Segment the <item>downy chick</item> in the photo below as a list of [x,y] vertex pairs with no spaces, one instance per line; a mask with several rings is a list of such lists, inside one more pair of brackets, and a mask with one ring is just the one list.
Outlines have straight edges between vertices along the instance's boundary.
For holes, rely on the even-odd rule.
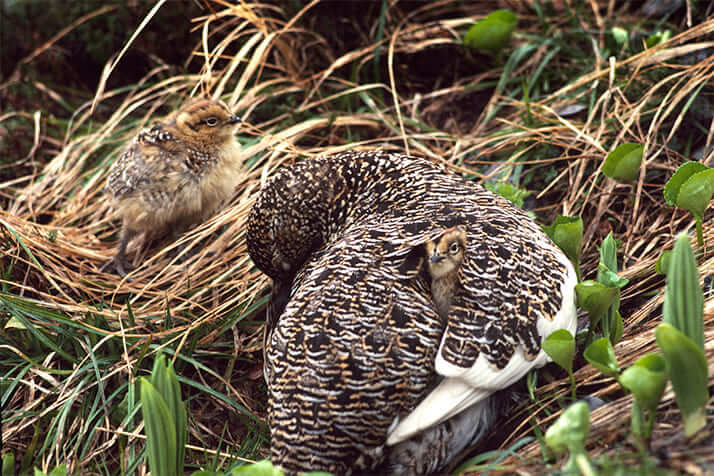
[[240,147],[234,135],[240,120],[222,101],[202,99],[190,103],[169,116],[162,122],[140,132],[128,145],[114,165],[109,175],[105,191],[115,213],[122,221],[120,244],[116,255],[102,269],[112,265],[122,277],[132,268],[126,258],[126,248],[131,238],[141,233],[154,237],[170,234],[175,235],[210,216],[221,202],[229,198],[233,192],[240,173]]
[[459,270],[463,261],[466,250],[466,231],[460,227],[454,227],[446,230],[437,239],[427,242],[425,246],[427,269],[431,278],[431,292],[439,315],[443,318],[447,316],[454,297],[461,287],[459,279]]

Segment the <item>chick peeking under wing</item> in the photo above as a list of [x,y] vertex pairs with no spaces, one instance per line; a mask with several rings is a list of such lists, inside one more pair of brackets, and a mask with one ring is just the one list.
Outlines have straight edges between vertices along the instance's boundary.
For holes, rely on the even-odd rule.
[[141,132],[127,147],[112,168],[105,191],[115,213],[123,221],[119,248],[113,259],[104,265],[101,271],[112,265],[122,277],[132,268],[126,258],[126,248],[131,238],[142,233],[154,237],[180,233],[189,227],[206,219],[220,203],[231,196],[240,172],[240,147],[234,136],[239,119],[221,101],[199,100],[184,107],[163,122]]

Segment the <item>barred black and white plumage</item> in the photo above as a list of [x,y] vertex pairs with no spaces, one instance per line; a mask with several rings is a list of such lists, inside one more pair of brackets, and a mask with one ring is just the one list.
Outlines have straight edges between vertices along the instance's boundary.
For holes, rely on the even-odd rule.
[[[415,450],[407,441],[429,439],[432,450],[442,436],[478,426],[464,417],[490,422],[479,409],[455,416],[467,408],[492,408],[488,397],[522,377],[529,369],[544,365],[548,358],[540,349],[541,340],[556,328],[575,329],[574,272],[571,264],[531,219],[507,201],[422,159],[380,152],[349,152],[302,162],[281,170],[266,183],[249,217],[248,249],[256,265],[273,279],[275,287],[266,327],[265,370],[269,391],[269,422],[271,429],[271,460],[289,473],[322,469],[342,475],[402,466],[396,461]],[[464,227],[469,240],[459,272],[464,292],[451,306],[445,319],[437,312],[427,275],[409,268],[415,251],[454,226]],[[454,457],[446,440],[441,447],[421,454],[430,461],[414,462],[410,474],[423,474],[419,469],[441,467]]]

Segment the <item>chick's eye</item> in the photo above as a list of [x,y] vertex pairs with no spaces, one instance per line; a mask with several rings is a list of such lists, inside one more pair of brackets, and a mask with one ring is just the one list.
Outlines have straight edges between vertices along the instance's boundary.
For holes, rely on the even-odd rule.
[[449,247],[449,251],[451,254],[455,254],[459,252],[460,248],[460,245],[456,242],[452,242]]
[[215,117],[209,117],[204,121],[205,123],[206,124],[211,127],[216,126],[218,122],[218,119]]

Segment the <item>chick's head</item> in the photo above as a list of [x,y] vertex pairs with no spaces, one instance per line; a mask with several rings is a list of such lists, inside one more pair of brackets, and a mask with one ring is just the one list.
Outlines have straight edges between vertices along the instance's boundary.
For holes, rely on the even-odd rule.
[[460,227],[454,227],[446,230],[436,239],[426,243],[427,267],[433,279],[440,279],[452,273],[457,271],[463,260],[466,250],[466,232],[464,228]]
[[184,141],[195,146],[203,146],[218,145],[234,139],[234,135],[241,119],[232,112],[225,103],[221,101],[202,99],[185,106],[176,113],[172,122],[175,134]]

